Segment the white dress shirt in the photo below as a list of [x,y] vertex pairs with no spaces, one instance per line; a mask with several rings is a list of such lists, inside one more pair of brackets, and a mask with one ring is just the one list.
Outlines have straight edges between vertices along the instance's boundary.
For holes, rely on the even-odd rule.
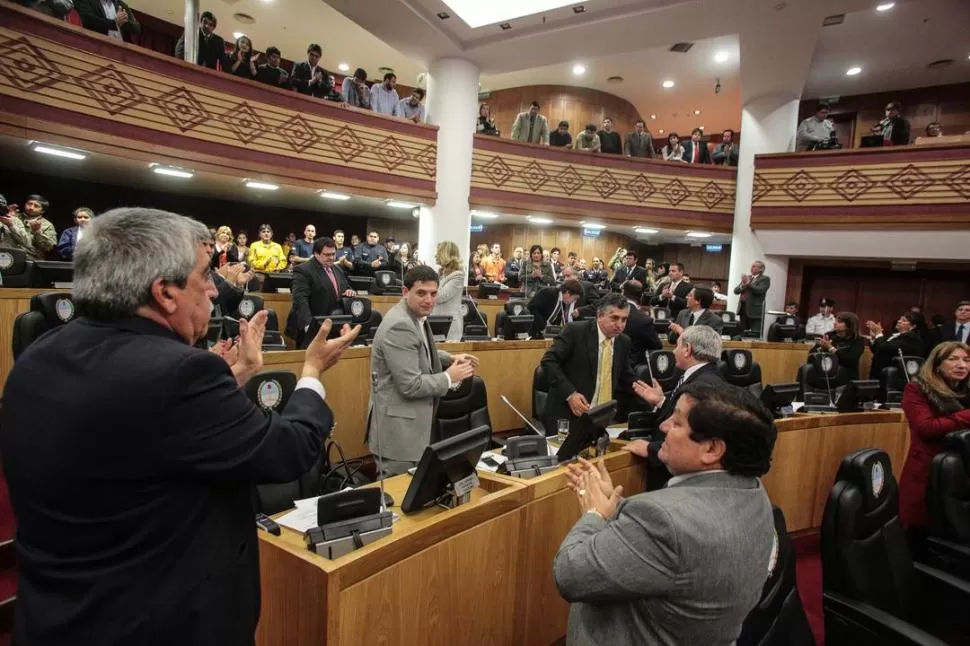
[[[117,11],[113,0],[101,0],[101,3],[106,19],[114,21],[117,17]],[[109,30],[107,33],[108,36],[116,39],[123,40],[122,33],[118,30]]]
[[297,383],[295,390],[304,389],[309,389],[318,394],[322,400],[326,400],[326,392],[322,383],[319,379],[312,377],[302,377]]

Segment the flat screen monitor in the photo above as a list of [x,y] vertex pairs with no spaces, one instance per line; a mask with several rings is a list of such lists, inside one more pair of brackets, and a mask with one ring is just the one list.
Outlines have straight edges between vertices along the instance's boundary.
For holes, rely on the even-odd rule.
[[262,293],[289,293],[292,283],[292,274],[286,273],[265,273],[261,289]]
[[861,138],[860,143],[860,148],[881,147],[884,145],[884,137],[881,135],[866,135]]
[[797,338],[798,326],[785,324],[774,324],[770,326],[769,333],[774,329],[778,341],[793,341]]
[[459,481],[475,473],[476,467],[483,452],[488,449],[491,439],[491,428],[482,426],[438,442],[426,447],[405,495],[401,508],[403,512],[407,514],[416,512],[436,502],[446,495],[448,485]]
[[451,316],[433,315],[426,318],[431,329],[432,335],[436,342],[443,342],[447,340],[447,336],[453,320]]
[[373,291],[374,282],[374,278],[363,276],[348,276],[348,280],[352,289],[360,294],[366,295]]
[[617,409],[617,400],[610,400],[591,409],[570,425],[570,429],[566,439],[561,445],[557,455],[560,462],[571,460],[588,447],[594,445],[605,432],[606,427],[611,424],[616,415]]
[[502,329],[502,337],[506,340],[527,340],[534,322],[534,317],[531,315],[516,315],[504,317]]
[[851,380],[842,390],[837,401],[836,406],[837,410],[844,413],[864,410],[867,404],[872,404],[878,401],[880,389],[880,384],[878,380]]
[[315,325],[312,325],[308,331],[311,339],[315,336],[317,331],[326,319],[332,320],[332,326],[327,338],[332,339],[339,337],[341,333],[341,330],[344,325],[353,326],[353,317],[349,315],[330,315],[326,316],[317,316],[313,317]]
[[777,418],[792,414],[792,403],[798,398],[800,391],[800,385],[797,383],[788,383],[786,384],[771,384],[766,386],[761,395],[760,400],[772,413]]
[[34,261],[34,268],[31,279],[31,287],[38,288],[70,288],[73,283],[73,263],[60,261],[39,261]]
[[490,299],[494,300],[498,298],[502,288],[501,283],[480,283],[478,286],[478,297],[481,299]]

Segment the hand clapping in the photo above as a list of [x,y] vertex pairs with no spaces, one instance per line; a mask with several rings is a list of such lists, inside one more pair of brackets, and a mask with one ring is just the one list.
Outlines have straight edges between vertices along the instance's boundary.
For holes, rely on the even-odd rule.
[[583,512],[594,512],[600,515],[604,520],[608,520],[614,516],[622,495],[622,486],[614,487],[602,461],[596,466],[581,458],[578,465],[570,465],[567,477],[569,486],[576,494]]

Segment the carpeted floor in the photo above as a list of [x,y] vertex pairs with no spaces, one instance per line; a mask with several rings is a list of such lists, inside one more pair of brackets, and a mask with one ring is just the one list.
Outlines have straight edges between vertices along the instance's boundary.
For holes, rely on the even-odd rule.
[[822,573],[819,543],[819,534],[817,532],[793,537],[796,556],[796,573],[799,595],[818,646],[824,646],[824,622],[822,606]]

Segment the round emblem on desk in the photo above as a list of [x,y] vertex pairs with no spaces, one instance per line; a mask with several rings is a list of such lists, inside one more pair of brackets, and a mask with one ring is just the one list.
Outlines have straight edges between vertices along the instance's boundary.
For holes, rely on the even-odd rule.
[[359,300],[355,300],[351,302],[350,310],[353,317],[358,318],[363,314],[365,307],[363,302]]
[[742,370],[746,367],[747,363],[747,359],[746,355],[742,352],[738,352],[734,354],[733,361],[734,365],[737,370]]
[[834,364],[832,357],[825,356],[827,357],[822,357],[821,362],[821,367],[824,372],[827,373],[831,372]]
[[391,275],[387,273],[383,273],[382,275],[381,273],[381,281],[382,285],[387,286],[389,286],[391,281]]
[[513,315],[517,316],[521,314],[523,307],[521,304],[516,304],[512,306],[513,314]]
[[75,312],[75,308],[71,299],[67,298],[61,298],[56,300],[55,305],[55,315],[63,322],[69,322],[73,317]]
[[656,359],[656,364],[657,372],[662,374],[666,373],[669,367],[669,360],[668,356],[664,354],[659,354]]
[[877,461],[873,465],[871,473],[871,483],[873,495],[878,498],[884,487],[885,481],[885,477],[884,468],[881,462]]
[[258,389],[257,396],[258,404],[264,408],[271,409],[275,409],[279,404],[282,398],[282,391],[281,386],[277,380],[268,380],[260,385]]
[[771,577],[776,567],[779,556],[779,550],[780,550],[777,530],[774,530],[773,535],[773,545],[769,560],[768,571],[768,577]]
[[14,265],[14,259],[11,253],[5,252],[0,252],[0,270],[4,270],[8,269]]
[[911,360],[906,362],[906,366],[905,367],[906,371],[909,376],[915,376],[918,372],[920,368],[920,364],[916,361]]
[[254,302],[250,299],[243,299],[239,305],[239,313],[242,317],[247,319],[253,315],[255,311],[255,306]]

